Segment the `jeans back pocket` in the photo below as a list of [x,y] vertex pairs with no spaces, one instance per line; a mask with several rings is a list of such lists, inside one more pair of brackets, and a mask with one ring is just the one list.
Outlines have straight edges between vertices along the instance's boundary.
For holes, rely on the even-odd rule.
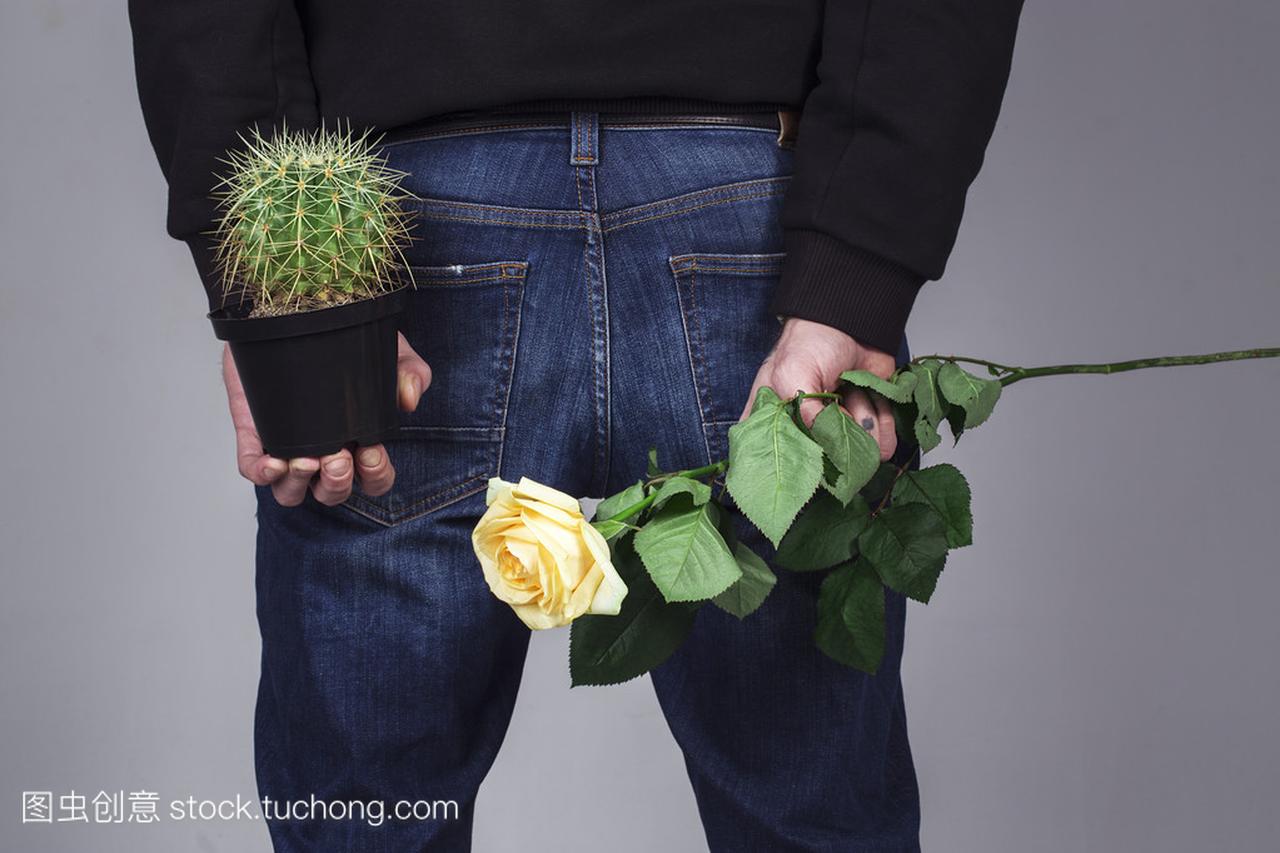
[[415,283],[400,327],[407,341],[432,369],[432,381],[414,413],[402,413],[399,436],[385,443],[396,471],[396,482],[388,493],[374,497],[355,490],[344,506],[380,524],[391,525],[412,520],[483,489],[500,468],[508,400],[514,371],[523,288],[528,269],[527,260],[505,260],[480,263],[409,267]]
[[758,369],[782,330],[775,316],[769,312],[768,305],[780,276],[784,252],[750,254],[690,253],[670,257],[669,262],[676,286],[709,455],[713,460],[723,458],[727,452],[727,432],[742,412]]

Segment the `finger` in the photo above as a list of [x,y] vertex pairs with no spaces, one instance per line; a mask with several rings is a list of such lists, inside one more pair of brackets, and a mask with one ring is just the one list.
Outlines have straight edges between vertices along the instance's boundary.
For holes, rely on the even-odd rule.
[[278,503],[283,506],[297,506],[304,500],[312,479],[320,469],[320,459],[312,457],[301,457],[289,460],[287,473],[272,485],[272,491]]
[[[853,390],[844,395],[844,406],[852,418],[860,427],[865,429],[880,445],[879,424],[875,408],[867,394],[861,390]],[[880,449],[883,455],[883,444]]]
[[344,448],[338,452],[321,458],[319,475],[310,487],[318,502],[328,506],[337,505],[349,497],[354,479],[354,465],[350,451]]
[[877,396],[874,401],[876,413],[882,461],[886,461],[892,457],[896,451],[897,447],[896,423],[894,418],[892,405],[889,401]]
[[799,413],[804,424],[811,427],[815,418],[825,405],[825,400],[810,398],[806,398],[800,401],[799,408]]
[[387,452],[382,444],[360,448],[356,455],[357,475],[360,481],[362,491],[372,497],[384,494],[391,489],[395,478],[395,471],[391,463]]
[[402,410],[411,412],[417,408],[422,395],[431,383],[431,368],[412,348],[401,333],[398,339],[398,401]]
[[255,431],[236,428],[236,450],[238,470],[243,477],[258,486],[266,486],[276,482],[289,470],[286,462],[262,452],[260,441]]
[[768,372],[766,367],[762,367],[757,373],[752,385],[741,413],[738,420],[743,420],[750,414],[756,395],[761,387],[766,384],[766,377]]

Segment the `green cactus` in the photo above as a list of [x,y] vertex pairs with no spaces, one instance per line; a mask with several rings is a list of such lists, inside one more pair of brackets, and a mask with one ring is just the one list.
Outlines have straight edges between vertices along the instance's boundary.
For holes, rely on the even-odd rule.
[[225,292],[245,286],[253,298],[255,316],[294,312],[345,303],[387,292],[401,285],[400,271],[408,271],[401,250],[409,243],[409,214],[400,203],[413,197],[398,186],[405,173],[389,168],[368,140],[368,131],[358,136],[348,130],[278,131],[268,140],[254,127],[242,151],[227,151],[228,174],[220,179],[214,194],[222,214],[216,230],[217,246],[216,258]]

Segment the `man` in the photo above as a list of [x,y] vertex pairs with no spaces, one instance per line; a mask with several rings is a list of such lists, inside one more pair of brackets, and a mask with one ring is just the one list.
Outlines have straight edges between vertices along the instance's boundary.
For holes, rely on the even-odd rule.
[[[258,487],[258,598],[264,653],[255,738],[260,794],[276,799],[459,800],[460,821],[270,821],[276,850],[468,850],[474,797],[507,728],[528,636],[511,613],[489,597],[466,540],[489,476],[530,476],[574,494],[608,494],[636,479],[646,446],[657,443],[668,466],[696,465],[724,454],[726,431],[762,385],[783,394],[832,390],[843,370],[862,368],[886,377],[907,355],[903,330],[920,285],[941,275],[998,112],[1010,64],[1021,0],[799,0],[731,3],[694,0],[354,4],[337,0],[131,0],[138,84],[149,133],[169,185],[168,233],[188,242],[213,308],[222,303],[209,240],[215,161],[248,126],[351,124],[388,131],[385,153],[423,202],[412,261],[418,285],[401,340],[400,405],[407,412],[403,440],[317,459],[279,460],[263,455],[229,354],[223,360],[241,473]],[[710,846],[716,851],[918,850],[918,801],[898,674],[906,602],[890,593],[888,651],[876,677],[831,664],[812,647],[814,578],[783,575],[764,609],[741,623],[705,607],[686,646],[652,675],[664,711],[684,754]],[[877,438],[884,459],[899,454],[890,411],[857,391],[845,397],[847,412]]]

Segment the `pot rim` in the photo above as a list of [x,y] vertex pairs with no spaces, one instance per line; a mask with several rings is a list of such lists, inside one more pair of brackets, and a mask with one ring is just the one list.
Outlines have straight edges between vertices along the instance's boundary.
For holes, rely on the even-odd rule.
[[268,317],[249,318],[232,316],[232,308],[220,308],[206,314],[219,340],[243,342],[286,338],[325,332],[375,321],[403,309],[405,294],[410,288],[408,284],[392,291],[346,304]]

